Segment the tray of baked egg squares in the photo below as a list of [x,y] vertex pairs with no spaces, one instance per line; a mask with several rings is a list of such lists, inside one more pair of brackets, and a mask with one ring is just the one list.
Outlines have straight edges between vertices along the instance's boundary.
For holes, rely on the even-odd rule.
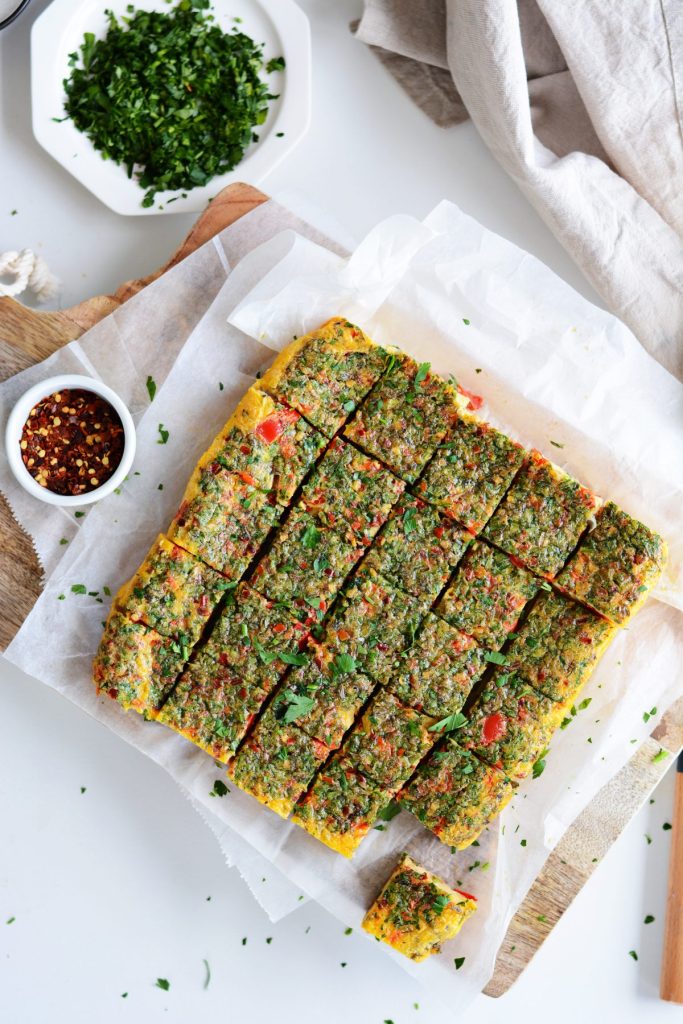
[[[509,801],[519,781],[529,775],[612,639],[643,603],[666,563],[664,540],[609,500],[599,498],[536,450],[528,451],[471,412],[469,400],[452,384],[397,349],[382,348],[341,317],[287,346],[244,396],[195,469],[173,521],[114,600],[93,668],[97,690],[182,735],[221,762],[236,785],[346,858],[351,857],[384,808],[395,800],[451,848],[467,848]],[[398,865],[365,922],[369,931],[419,960],[457,930],[475,903],[408,859]]]

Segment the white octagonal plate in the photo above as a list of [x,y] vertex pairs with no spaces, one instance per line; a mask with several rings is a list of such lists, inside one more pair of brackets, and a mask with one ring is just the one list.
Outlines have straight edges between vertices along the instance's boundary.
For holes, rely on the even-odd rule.
[[[57,123],[52,119],[64,117],[64,79],[69,76],[68,54],[79,49],[86,31],[103,37],[106,27],[105,7],[122,16],[131,0],[54,0],[33,26],[31,45],[31,71],[33,128],[36,139],[60,164],[113,211],[126,215],[191,212],[199,212],[220,189],[236,180],[257,184],[285,157],[305,134],[310,120],[311,84],[310,31],[307,17],[292,0],[213,0],[213,12],[219,25],[226,31],[233,29],[235,17],[242,19],[239,29],[259,43],[264,43],[264,62],[283,54],[287,68],[267,76],[271,92],[279,94],[279,99],[271,101],[266,122],[258,128],[259,141],[251,145],[235,169],[167,204],[181,192],[159,192],[152,207],[142,208],[144,189],[128,177],[124,168],[102,158],[85,135],[79,132],[70,120]],[[165,0],[137,0],[134,7],[145,10],[169,10]]]

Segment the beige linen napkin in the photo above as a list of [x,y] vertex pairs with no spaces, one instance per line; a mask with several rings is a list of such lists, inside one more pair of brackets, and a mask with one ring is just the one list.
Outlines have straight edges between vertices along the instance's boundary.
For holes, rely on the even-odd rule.
[[369,45],[416,103],[438,124],[445,127],[471,118],[492,152],[536,208],[613,312],[622,318],[654,357],[683,380],[683,3],[679,0],[393,0],[365,0],[364,16],[355,28],[358,38]]

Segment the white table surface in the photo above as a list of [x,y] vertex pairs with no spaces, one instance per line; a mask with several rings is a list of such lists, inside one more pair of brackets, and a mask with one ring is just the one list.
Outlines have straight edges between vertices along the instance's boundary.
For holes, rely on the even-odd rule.
[[[85,1024],[186,1022],[199,1017],[258,1024],[355,1020],[361,1024],[430,1024],[448,1019],[448,1011],[361,935],[345,936],[343,925],[311,903],[276,925],[270,924],[235,871],[226,868],[213,837],[167,775],[56,694],[0,660],[0,1020],[5,1024]],[[314,105],[311,132],[290,158],[262,184],[271,193],[294,190],[335,218],[347,236],[359,238],[378,220],[397,211],[423,216],[444,196],[539,257],[588,297],[597,298],[565,253],[486,150],[471,125],[440,131],[415,109],[373,57],[347,31],[348,22],[359,15],[361,0],[302,0],[312,24],[314,55]],[[481,996],[461,1021],[489,1024],[551,1018],[557,1024],[583,1019],[624,1024],[680,1020],[682,1011],[657,999],[670,833],[662,829],[672,808],[673,772],[622,836],[511,993],[497,1002]],[[36,145],[31,135],[29,97],[29,28],[47,0],[34,0],[28,14],[0,38],[0,250],[31,247],[41,252],[63,283],[58,303],[67,306],[162,264],[190,227],[190,217],[122,218],[108,211]],[[356,154],[362,171],[351,172],[342,153]],[[170,979],[168,993],[154,987],[157,977]],[[211,984],[205,989],[205,958],[211,967]]]

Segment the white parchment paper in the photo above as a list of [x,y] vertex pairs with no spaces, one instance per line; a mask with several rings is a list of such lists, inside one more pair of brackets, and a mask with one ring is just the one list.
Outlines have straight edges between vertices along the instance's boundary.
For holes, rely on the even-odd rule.
[[[481,227],[450,204],[441,204],[423,223],[401,216],[381,223],[346,261],[292,230],[276,236],[241,259],[181,348],[151,406],[140,419],[138,473],[115,495],[93,508],[47,580],[45,590],[8,652],[9,659],[58,689],[163,765],[210,817],[229,858],[245,863],[253,849],[278,872],[272,913],[282,913],[299,900],[287,879],[355,927],[402,848],[480,899],[478,914],[438,957],[418,966],[396,956],[401,965],[441,995],[455,1013],[487,981],[507,923],[563,831],[652,728],[642,714],[656,705],[660,715],[679,693],[682,653],[683,386],[651,359],[621,323],[590,305],[533,258]],[[612,497],[666,535],[671,549],[670,568],[656,596],[613,644],[584,693],[592,701],[553,741],[544,775],[524,783],[509,808],[476,847],[454,856],[405,811],[365,841],[349,863],[234,788],[221,800],[209,796],[218,772],[211,759],[163,727],[123,713],[112,701],[95,696],[89,669],[107,604],[69,592],[73,583],[85,583],[88,590],[115,589],[134,571],[157,532],[165,527],[178,502],[194,462],[271,352],[336,312],[356,320],[378,341],[395,343],[487,399],[483,414],[524,443],[541,449],[602,495]],[[160,422],[170,431],[168,445],[158,445]],[[467,957],[456,975],[455,956]]]

